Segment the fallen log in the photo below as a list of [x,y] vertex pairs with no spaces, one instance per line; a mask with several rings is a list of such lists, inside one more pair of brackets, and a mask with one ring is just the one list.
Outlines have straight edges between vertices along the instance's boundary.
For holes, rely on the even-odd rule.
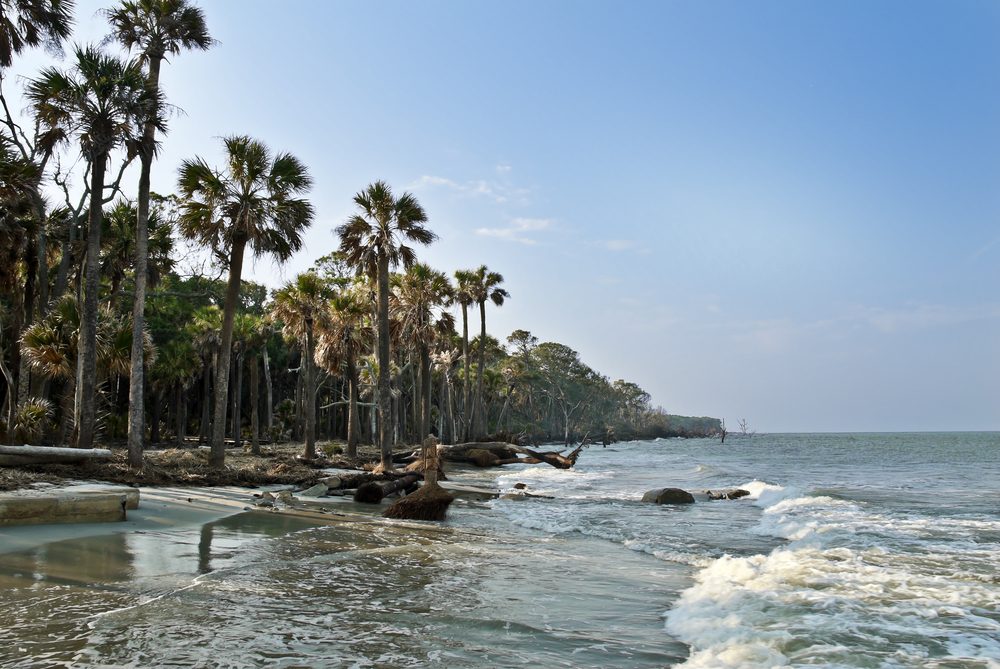
[[76,463],[91,460],[111,460],[112,452],[107,449],[82,449],[58,447],[36,446],[0,446],[0,466],[9,466],[43,464],[61,464]]
[[465,462],[475,464],[475,460],[470,456],[470,451],[483,451],[493,454],[499,460],[515,458],[522,452],[517,446],[503,442],[469,442],[440,447],[440,455],[443,459],[454,462]]

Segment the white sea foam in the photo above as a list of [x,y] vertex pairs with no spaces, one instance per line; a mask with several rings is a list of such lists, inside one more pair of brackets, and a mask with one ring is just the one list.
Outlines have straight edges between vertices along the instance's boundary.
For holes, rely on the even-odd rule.
[[814,665],[838,667],[859,666],[858,657],[878,658],[878,667],[945,666],[996,667],[1000,657],[1000,618],[997,611],[1000,589],[991,575],[1000,571],[998,545],[959,541],[926,542],[933,531],[949,537],[962,537],[960,530],[991,533],[1000,532],[1000,521],[988,518],[947,518],[874,512],[861,503],[824,496],[802,496],[780,486],[754,481],[743,486],[763,511],[754,533],[788,539],[789,543],[764,555],[719,558],[697,573],[695,584],[684,592],[665,618],[668,632],[691,646],[691,655],[683,666],[724,668]]

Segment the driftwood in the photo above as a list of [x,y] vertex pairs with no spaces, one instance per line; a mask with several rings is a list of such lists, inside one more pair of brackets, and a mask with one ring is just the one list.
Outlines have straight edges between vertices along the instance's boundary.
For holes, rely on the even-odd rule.
[[[517,446],[503,442],[471,442],[440,447],[440,455],[446,461],[478,464],[476,454],[471,452],[485,452],[491,454],[498,460],[506,460],[518,457],[521,451]],[[479,465],[483,467],[492,465]]]
[[512,464],[536,464],[545,463],[560,469],[568,469],[573,467],[586,443],[584,442],[566,456],[554,451],[540,452],[502,442],[472,442],[443,447],[440,452],[444,460],[472,464],[479,467],[491,467]]
[[580,453],[585,446],[582,444],[565,456],[553,451],[545,452],[538,452],[527,449],[522,449],[525,453],[538,460],[557,468],[564,469],[570,469],[575,465]]
[[0,446],[0,466],[32,465],[37,464],[56,464],[75,463],[90,460],[111,460],[112,452],[107,449],[84,449],[38,446]]

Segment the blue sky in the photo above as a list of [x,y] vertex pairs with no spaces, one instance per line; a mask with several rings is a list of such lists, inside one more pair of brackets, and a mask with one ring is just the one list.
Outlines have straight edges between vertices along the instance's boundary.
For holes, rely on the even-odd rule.
[[[180,55],[162,71],[167,97],[185,112],[173,119],[153,176],[154,189],[171,192],[179,161],[197,155],[217,161],[220,135],[245,132],[298,155],[311,167],[318,216],[303,252],[281,271],[262,261],[249,274],[275,286],[336,247],[332,229],[351,213],[351,196],[376,178],[418,195],[440,240],[420,256],[443,271],[485,264],[504,275],[512,299],[489,313],[490,332],[502,338],[518,327],[571,346],[598,371],[638,382],[670,412],[746,419],[761,431],[1000,429],[1000,5],[990,2],[517,2],[201,1],[219,46],[206,53]],[[95,11],[107,3],[78,0],[78,41],[96,40],[106,31]],[[16,72],[29,74],[49,58],[40,52],[23,59]]]

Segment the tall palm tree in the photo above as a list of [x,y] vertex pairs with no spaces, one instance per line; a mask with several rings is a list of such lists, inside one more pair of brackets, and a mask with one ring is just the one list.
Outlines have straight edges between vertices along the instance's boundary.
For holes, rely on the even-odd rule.
[[500,286],[504,280],[501,274],[488,270],[487,266],[483,265],[473,271],[470,286],[470,293],[473,301],[479,305],[481,320],[481,328],[476,387],[476,401],[473,413],[473,426],[474,437],[478,439],[485,435],[487,428],[483,395],[483,384],[486,346],[483,344],[487,341],[486,322],[486,302],[490,301],[497,306],[502,306],[510,294]]
[[[416,263],[404,274],[396,276],[397,317],[402,321],[404,336],[416,345],[419,361],[419,381],[416,399],[420,415],[418,441],[430,436],[431,412],[431,346],[436,340],[440,328],[435,319],[435,311],[450,304],[453,298],[453,289],[447,276],[423,263]],[[449,327],[454,324],[450,314],[440,313],[437,318],[446,318]]]
[[234,316],[238,303],[244,255],[248,245],[255,256],[269,255],[279,262],[287,261],[302,245],[302,231],[312,223],[314,209],[308,201],[297,196],[311,187],[312,181],[305,166],[290,153],[273,154],[264,143],[246,136],[224,137],[228,169],[223,173],[213,170],[200,158],[184,161],[180,170],[179,188],[184,198],[179,219],[180,230],[185,237],[199,241],[213,250],[216,256],[228,264],[229,274],[224,305],[222,334],[215,389],[210,465],[221,469],[225,459],[224,439]]
[[314,272],[306,272],[299,275],[274,293],[271,312],[273,318],[282,323],[284,335],[301,343],[302,349],[305,404],[305,446],[303,458],[310,460],[315,458],[316,394],[315,336],[318,329],[326,329],[329,319],[329,303],[333,296],[333,289]]
[[20,54],[25,48],[43,45],[57,49],[63,39],[68,38],[71,32],[74,0],[0,0],[0,68],[7,68],[11,66],[14,55]]
[[78,137],[83,155],[88,162],[90,175],[87,249],[77,390],[79,419],[77,446],[89,449],[93,444],[96,415],[95,403],[96,341],[99,282],[99,259],[106,169],[110,154],[116,148],[136,145],[143,127],[149,121],[162,130],[163,122],[155,112],[158,107],[148,89],[138,61],[121,61],[93,47],[78,47],[75,54],[76,62],[73,71],[63,72],[55,68],[47,68],[27,84],[26,95],[41,125],[53,128],[67,128]]
[[[106,12],[114,38],[128,49],[137,51],[139,61],[146,67],[147,85],[154,100],[158,100],[160,70],[163,59],[169,54],[179,54],[182,49],[207,49],[214,43],[207,30],[203,12],[185,0],[127,0]],[[146,283],[146,267],[148,259],[147,232],[150,203],[150,173],[156,146],[156,126],[151,119],[144,126],[139,150],[140,168],[136,222],[135,269],[135,287],[133,307],[133,322],[137,334],[143,329]],[[142,467],[144,370],[142,364],[136,364],[142,354],[137,335],[132,352],[133,363],[130,378],[128,446],[130,467]]]
[[472,404],[471,396],[470,373],[471,369],[469,347],[468,309],[473,303],[472,290],[475,274],[474,270],[456,270],[454,274],[456,281],[455,301],[460,304],[462,317],[462,368],[463,372],[462,389],[462,432],[459,438],[463,440],[468,440],[471,434]]
[[359,211],[336,229],[341,241],[340,249],[346,262],[357,274],[366,276],[377,282],[377,331],[379,438],[382,469],[392,470],[392,440],[390,381],[389,272],[400,264],[409,269],[415,261],[415,250],[405,242],[430,244],[437,236],[423,225],[428,220],[425,211],[413,195],[407,192],[396,198],[390,187],[382,181],[377,181],[355,195],[354,201]]

